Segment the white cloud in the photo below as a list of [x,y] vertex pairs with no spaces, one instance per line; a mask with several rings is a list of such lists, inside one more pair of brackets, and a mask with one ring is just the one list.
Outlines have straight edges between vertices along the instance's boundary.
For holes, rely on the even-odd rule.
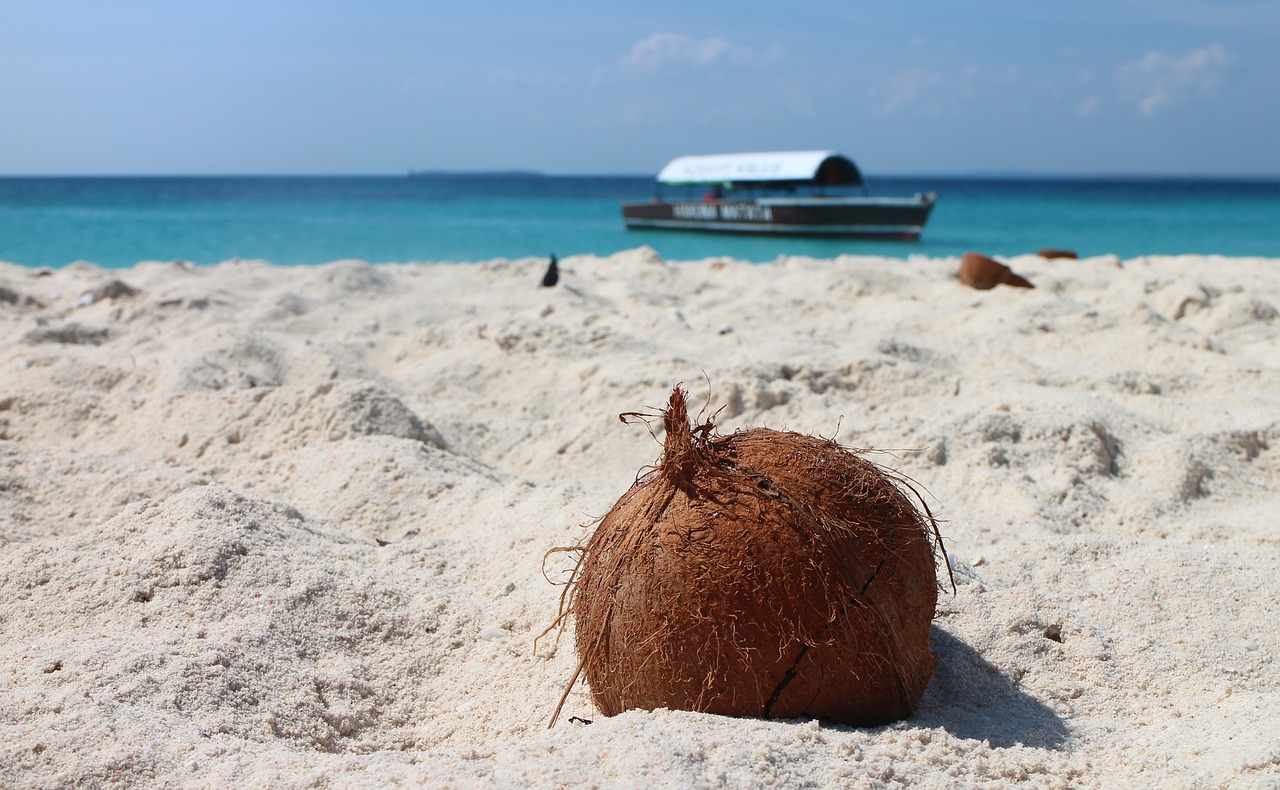
[[1118,70],[1118,81],[1143,115],[1152,115],[1161,110],[1175,107],[1196,97],[1211,94],[1222,81],[1229,64],[1229,56],[1219,43],[1195,50],[1181,57],[1153,51],[1138,59],[1121,65]]
[[1099,106],[1099,97],[1095,95],[1086,99],[1076,106],[1075,113],[1082,117],[1088,117],[1092,116],[1096,113]]
[[[703,67],[724,60],[746,60],[759,56],[749,48],[733,44],[722,38],[697,39],[680,33],[663,32],[654,34],[634,45],[629,52],[619,60],[620,67],[625,71],[636,73],[653,73],[669,68]],[[765,55],[776,56],[776,50],[772,50]]]
[[879,81],[871,88],[871,95],[881,100],[875,111],[886,115],[905,110],[910,110],[925,114],[936,115],[973,99],[977,92],[975,81],[981,71],[977,66],[969,65],[955,74],[919,69],[900,72]]

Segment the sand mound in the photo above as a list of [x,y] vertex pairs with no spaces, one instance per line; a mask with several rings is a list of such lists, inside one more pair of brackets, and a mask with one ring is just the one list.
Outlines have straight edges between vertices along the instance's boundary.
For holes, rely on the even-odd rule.
[[[195,487],[169,499],[131,505],[115,517],[62,543],[39,542],[9,548],[0,569],[6,631],[23,633],[22,640],[6,639],[0,661],[20,671],[4,674],[5,728],[34,735],[38,744],[6,738],[6,766],[29,761],[53,768],[69,750],[92,755],[102,727],[114,728],[118,740],[137,742],[139,751],[164,728],[176,728],[194,740],[220,736],[327,752],[397,749],[415,746],[419,712],[430,703],[425,689],[450,650],[450,580],[419,573],[392,579],[371,570],[385,561],[373,541],[359,541],[309,523],[293,508],[243,496],[217,486]],[[128,754],[113,754],[87,771],[103,780]]]

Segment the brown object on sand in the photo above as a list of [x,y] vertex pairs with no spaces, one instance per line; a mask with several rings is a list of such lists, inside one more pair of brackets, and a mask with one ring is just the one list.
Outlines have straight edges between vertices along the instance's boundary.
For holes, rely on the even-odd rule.
[[1045,259],[1078,259],[1078,254],[1073,250],[1066,250],[1060,249],[1046,248],[1038,251],[1038,256]]
[[989,290],[1000,284],[1033,289],[1034,285],[1024,278],[1016,274],[1006,265],[978,253],[968,252],[962,256],[958,277],[962,283],[977,290]]
[[766,718],[817,717],[855,725],[876,725],[908,717],[915,709],[938,660],[928,642],[937,593],[933,518],[917,509],[900,479],[831,440],[758,428],[719,437],[711,422],[690,426],[683,389],[676,386],[662,415],[666,433],[662,460],[619,499],[580,550],[579,562],[562,600],[561,618],[574,615],[580,664],[571,684],[585,674],[594,702],[606,716],[632,709],[664,708]]

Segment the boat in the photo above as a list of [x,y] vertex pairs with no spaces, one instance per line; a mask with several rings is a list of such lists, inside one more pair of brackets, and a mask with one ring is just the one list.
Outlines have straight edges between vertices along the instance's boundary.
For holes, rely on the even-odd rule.
[[656,196],[649,202],[626,202],[621,207],[627,230],[652,229],[754,234],[853,237],[909,240],[919,239],[937,197],[933,192],[906,197],[871,197],[861,173],[852,160],[834,151],[791,151],[783,152],[684,156],[674,159],[658,172]]

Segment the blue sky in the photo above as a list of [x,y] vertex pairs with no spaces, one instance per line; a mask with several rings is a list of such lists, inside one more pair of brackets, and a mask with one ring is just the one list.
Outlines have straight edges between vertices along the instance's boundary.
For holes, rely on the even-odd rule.
[[815,148],[840,149],[872,173],[988,173],[1280,175],[1280,3],[1275,0],[1147,0],[820,2],[670,2],[612,4],[547,0],[541,3],[384,0],[189,0],[3,0],[0,4],[0,174],[400,173],[410,169],[531,169],[554,173],[650,173],[680,154]]

